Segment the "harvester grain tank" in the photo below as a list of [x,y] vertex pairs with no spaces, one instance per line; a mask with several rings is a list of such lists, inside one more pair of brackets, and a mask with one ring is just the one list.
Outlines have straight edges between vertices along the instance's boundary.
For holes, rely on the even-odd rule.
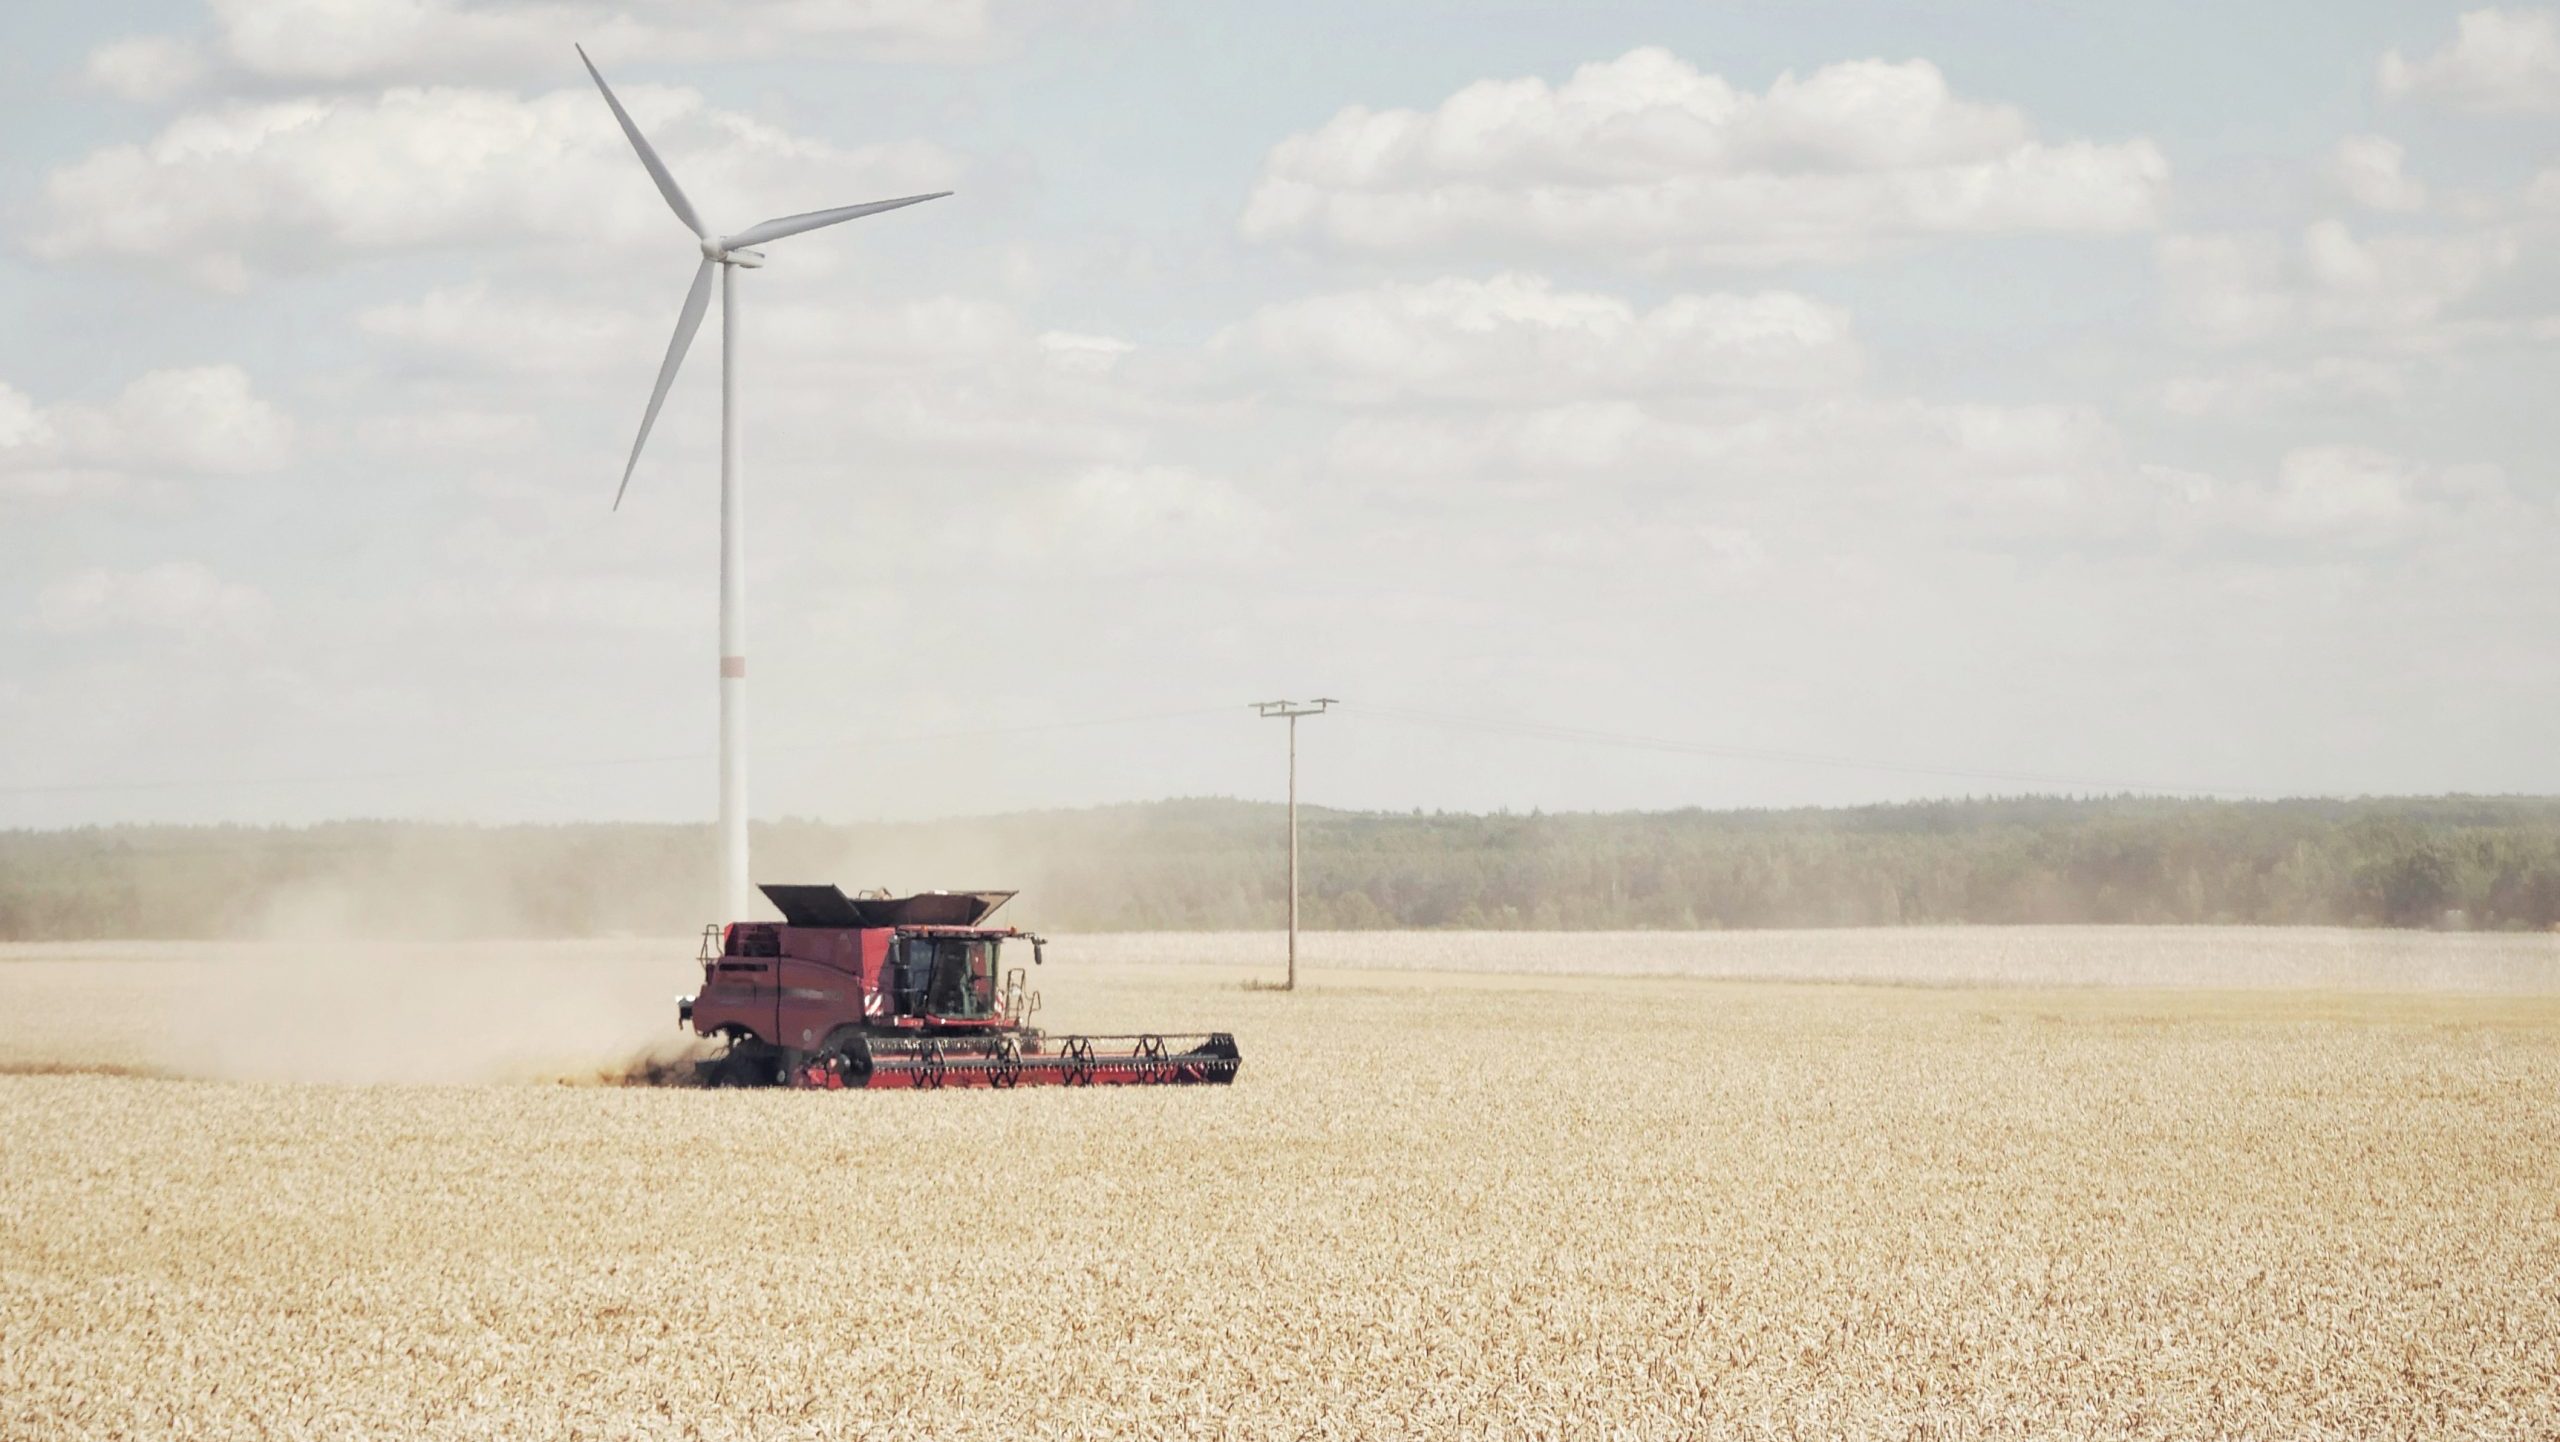
[[1028,1023],[1040,1003],[1021,967],[1002,964],[1006,942],[1028,944],[1041,962],[1043,938],[986,920],[1015,893],[994,891],[849,896],[834,885],[767,885],[759,888],[783,915],[780,922],[742,922],[705,928],[702,989],[678,1001],[679,1023],[728,1044],[722,1056],[704,1063],[704,1079],[715,1084],[855,1088],[931,1088],[968,1086],[1228,1084],[1241,1058],[1231,1034],[1053,1035]]

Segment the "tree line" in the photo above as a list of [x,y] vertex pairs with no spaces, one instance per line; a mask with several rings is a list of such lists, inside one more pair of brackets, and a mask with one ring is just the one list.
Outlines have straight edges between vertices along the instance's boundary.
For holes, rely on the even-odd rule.
[[[1302,921],[1313,928],[1670,929],[2022,923],[2267,924],[2544,929],[2560,926],[2560,798],[2454,797],[2251,802],[2024,796],[1833,809],[1563,814],[1378,813],[1302,808]],[[0,833],[0,940],[211,938],[314,932],[393,936],[586,936],[686,932],[714,919],[710,827],[626,824],[487,827],[358,820],[296,828],[124,826]],[[1276,805],[1207,799],[918,823],[760,822],[754,840],[758,878],[909,890],[1016,887],[1024,893],[1004,919],[1061,930],[1276,927],[1285,909],[1284,814]]]

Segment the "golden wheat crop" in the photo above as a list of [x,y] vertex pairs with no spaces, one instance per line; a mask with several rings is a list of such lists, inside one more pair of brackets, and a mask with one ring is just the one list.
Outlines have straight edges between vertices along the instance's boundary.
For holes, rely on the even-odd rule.
[[[1363,931],[1304,934],[1300,954],[1315,965],[1371,970],[1688,976],[1706,978],[2025,986],[2128,986],[2189,989],[2327,989],[2399,992],[2560,993],[2560,935],[2528,933],[2443,933],[2337,928],[2083,926],[2031,927],[1840,928],[1811,930],[1584,932]],[[1159,932],[1079,937],[1077,954],[1098,960],[1271,966],[1284,953],[1278,934]]]
[[[1322,972],[1296,997],[1249,989],[1227,968],[1089,962],[1064,945],[1041,978],[1059,1025],[1231,1026],[1248,1058],[1234,1089],[821,1094],[510,1084],[349,1086],[52,1073],[26,1040],[0,1079],[0,1435],[15,1437],[2520,1437],[2560,1436],[2560,1001],[2552,997],[1871,987],[1653,978]],[[144,1008],[181,970],[163,954],[0,962],[0,1004],[54,1006],[53,1044],[77,1048],[90,1003]],[[661,968],[641,950],[518,960],[510,996],[531,1009],[575,1008],[580,988],[639,986],[662,1012]]]

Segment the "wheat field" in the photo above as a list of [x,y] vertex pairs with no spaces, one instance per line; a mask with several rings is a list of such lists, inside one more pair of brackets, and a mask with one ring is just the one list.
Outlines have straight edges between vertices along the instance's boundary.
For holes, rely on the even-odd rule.
[[69,1437],[2560,1437],[2560,944],[2549,938],[2389,937],[2424,989],[2387,990],[2346,934],[1983,932],[1671,940],[1641,976],[1576,975],[1573,938],[1309,940],[1317,966],[1297,996],[1247,987],[1267,938],[1062,940],[1040,978],[1054,1026],[1229,1027],[1248,1059],[1234,1089],[859,1094],[719,1092],[598,1084],[670,1028],[665,998],[692,978],[681,949],[628,943],[328,955],[158,946],[0,951],[0,1001],[16,1021],[0,1055],[0,1436]]

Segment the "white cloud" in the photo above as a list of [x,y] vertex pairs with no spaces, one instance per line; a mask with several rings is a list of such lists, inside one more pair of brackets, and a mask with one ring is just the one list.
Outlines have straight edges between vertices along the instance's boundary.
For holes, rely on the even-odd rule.
[[103,412],[77,408],[66,411],[65,426],[82,452],[127,469],[227,475],[255,474],[280,469],[291,458],[294,436],[292,419],[255,394],[247,373],[235,365],[152,371],[130,383]]
[[54,582],[38,593],[33,621],[38,629],[63,634],[134,630],[166,632],[194,638],[251,635],[265,627],[273,609],[266,595],[255,587],[223,579],[200,563],[172,562],[135,570],[88,569]]
[[[1801,564],[1840,547],[1933,555],[1974,548],[2052,558],[2077,552],[2178,557],[2217,571],[2242,558],[2279,564],[2323,553],[2487,546],[2505,537],[2549,536],[2554,516],[2515,497],[2497,466],[2431,464],[2352,445],[2301,445],[2260,477],[2229,483],[2206,471],[2143,463],[2108,418],[2089,406],[1948,404],[1842,395],[1717,417],[1682,416],[1625,400],[1482,412],[1351,417],[1337,432],[1326,471],[1350,490],[1376,496],[1452,497],[1470,516],[1451,522],[1473,535],[1472,512],[1541,504],[1569,506],[1540,523],[1583,535],[1584,512],[1633,507],[1645,525],[1682,535],[1702,526],[1744,530]],[[1577,543],[1560,539],[1548,550],[1563,555]]]
[[[792,304],[750,310],[760,385],[771,385],[799,373],[801,362],[817,359],[870,376],[898,376],[1009,363],[1082,374],[1103,373],[1135,347],[1117,338],[1052,332],[1035,336],[1013,310],[999,302],[948,294],[893,299],[794,276]],[[605,370],[627,371],[642,360],[652,377],[680,309],[681,284],[613,303],[550,289],[475,280],[360,311],[356,324],[403,364],[464,374],[523,376],[583,376]],[[685,366],[716,365],[720,318],[716,298]]]
[[2428,198],[2425,185],[2404,172],[2405,152],[2403,146],[2380,135],[2350,136],[2339,143],[2329,162],[2329,174],[2349,199],[2366,208],[2388,212],[2414,212],[2424,209]]
[[2463,110],[2486,112],[2547,112],[2560,110],[2560,12],[2491,8],[2467,12],[2459,18],[2455,37],[2431,56],[2412,61],[2395,49],[2383,55],[2378,67],[2378,83],[2386,97],[2428,101]]
[[[2264,477],[2231,484],[2208,474],[2162,467],[2140,467],[2139,480],[2155,492],[2154,510],[2163,539],[2189,547],[2249,544],[2299,558],[2349,553],[2434,549],[2447,554],[2489,556],[2502,540],[2537,537],[2549,529],[2549,511],[2518,500],[2498,466],[2428,464],[2366,446],[2319,443],[2291,448]],[[2524,539],[2525,546],[2539,548],[2540,539]]]
[[70,402],[40,408],[20,392],[0,383],[0,494],[47,497],[116,489],[135,475],[242,475],[274,471],[289,462],[295,445],[292,418],[256,394],[247,373],[233,364],[154,371],[139,377],[104,405]]
[[2311,406],[2366,407],[2395,405],[2405,397],[2406,384],[2401,365],[2371,357],[2323,356],[2302,365],[2253,364],[2219,374],[2178,376],[2163,385],[2159,402],[2168,413],[2187,418],[2249,419]]
[[[787,286],[789,303],[750,304],[746,380],[751,452],[761,472],[767,463],[896,466],[902,475],[1008,475],[1028,481],[1096,463],[1143,464],[1151,434],[1185,383],[1151,371],[1146,350],[1111,335],[1039,331],[1009,305],[960,295],[884,295],[853,275],[742,278],[743,287]],[[485,418],[461,433],[436,425],[449,451],[486,453],[485,441],[531,415],[582,449],[562,462],[589,475],[617,476],[674,322],[679,293],[624,286],[618,275],[610,289],[638,293],[608,301],[597,286],[530,284],[514,278],[470,282],[360,311],[356,324],[373,341],[389,391],[369,398],[378,411],[359,428],[368,443],[418,431],[404,416],[472,413]],[[720,317],[707,317],[632,484],[638,497],[706,458],[716,424]]]
[[[1009,562],[1055,560],[1078,572],[1168,572],[1231,564],[1256,549],[1271,519],[1226,479],[1176,465],[1104,465],[1087,467],[1023,499],[998,520],[986,541]],[[980,523],[973,521],[970,527],[973,545]]]
[[52,414],[9,385],[0,382],[0,497],[31,499],[56,499],[86,491],[110,489],[120,480],[110,472],[75,464],[63,451],[60,430]]
[[1116,368],[1122,359],[1136,349],[1132,343],[1115,337],[1054,331],[1038,335],[1036,343],[1055,365],[1064,370],[1084,374],[1104,374]]
[[55,442],[55,432],[51,421],[28,397],[0,382],[0,457],[32,454],[50,449]]
[[[600,306],[546,294],[494,291],[485,280],[433,290],[414,299],[388,302],[363,309],[355,318],[358,329],[382,343],[382,351],[407,363],[471,374],[588,374],[664,347],[665,339],[633,308]],[[671,303],[659,332],[671,332],[677,307]],[[713,314],[706,326],[718,326]]]
[[2380,451],[2358,446],[2325,445],[2296,448],[2282,457],[2271,489],[2260,499],[2267,527],[2279,534],[2367,547],[2409,540],[2418,532],[2445,524],[2461,513],[2505,501],[2504,477],[2493,466],[2424,467]]
[[1643,312],[1617,296],[1557,290],[1541,277],[1504,273],[1484,280],[1456,277],[1313,296],[1264,307],[1217,337],[1216,347],[1248,370],[1358,405],[1429,399],[1500,403],[1630,395],[1835,388],[1855,381],[1863,362],[1847,312],[1791,293],[1681,294]]
[[2170,316],[2180,327],[2209,342],[2238,343],[2300,330],[2359,330],[2415,341],[2444,318],[2454,306],[2515,263],[2520,251],[2517,235],[2505,230],[2444,234],[2396,234],[2365,238],[2334,219],[2308,225],[2294,245],[2269,232],[2170,236],[2160,242],[2157,255]]
[[1659,48],[1584,66],[1560,86],[1535,78],[1473,83],[1430,111],[1346,109],[1315,131],[1289,137],[1270,153],[1241,220],[1246,235],[1265,240],[1306,238],[1345,248],[1412,252],[1523,245],[1631,255],[1648,261],[1769,262],[1850,255],[1896,237],[2017,231],[2121,231],[2153,225],[2168,182],[2168,162],[2150,141],[2044,143],[2018,109],[1956,97],[1930,62],[1851,61],[1776,80],[1764,95],[1743,91]]
[[358,419],[353,431],[359,441],[377,451],[416,457],[431,454],[474,456],[520,456],[535,450],[543,437],[543,425],[536,416],[499,409],[443,405]]
[[[1745,527],[1689,519],[1671,520],[1657,514],[1611,506],[1558,517],[1543,526],[1446,532],[1428,537],[1428,543],[1453,561],[1480,573],[1511,577],[1523,583],[1578,588],[1593,574],[1607,575],[1629,588],[1676,578],[1675,592],[1691,599],[1745,594],[1781,577],[1783,557],[1773,553],[1767,536]],[[1464,627],[1473,620],[1461,606],[1448,614],[1443,624]]]
[[190,93],[216,77],[302,90],[357,89],[387,85],[531,80],[573,67],[572,42],[584,42],[602,65],[763,57],[958,60],[989,54],[994,34],[985,0],[731,0],[715,10],[675,0],[210,0],[211,34],[200,37],[146,35],[113,41],[92,52],[86,67],[91,84],[128,99],[159,102]]
[[1682,434],[1630,400],[1596,400],[1498,410],[1479,417],[1408,411],[1351,419],[1337,431],[1331,444],[1329,470],[1342,475],[1418,481],[1434,489],[1454,483],[1493,484],[1574,480],[1600,472],[1678,462]]
[[91,85],[123,98],[138,100],[163,100],[190,92],[206,79],[210,67],[200,46],[186,39],[167,35],[142,35],[110,41],[91,52],[84,70]]
[[[531,629],[654,635],[677,633],[704,613],[699,585],[656,577],[595,574],[564,575],[538,567],[515,569],[483,565],[460,577],[438,577],[419,589],[405,604],[402,622],[505,628],[513,633]],[[458,554],[458,563],[476,559]]]
[[1738,513],[1773,515],[1816,530],[1910,527],[1907,533],[2049,531],[2087,523],[2121,462],[2122,440],[2101,414],[2082,406],[2000,406],[1832,396],[1710,415],[1623,399],[1474,412],[1412,412],[1350,418],[1334,437],[1328,471],[1360,482],[1474,497],[1497,493],[1584,495],[1604,486],[1646,495],[1655,509],[1708,505],[1722,525]]
[[[396,89],[377,96],[235,104],[182,117],[147,142],[106,147],[49,174],[30,248],[48,260],[105,259],[146,264],[221,288],[238,289],[254,275],[319,268],[361,256],[450,247],[546,241],[589,255],[596,246],[653,244],[670,250],[684,238],[591,87],[529,98],[481,89]],[[622,98],[711,224],[727,229],[813,205],[948,187],[960,164],[940,148],[916,141],[839,149],[706,104],[694,91],[635,85]]]

